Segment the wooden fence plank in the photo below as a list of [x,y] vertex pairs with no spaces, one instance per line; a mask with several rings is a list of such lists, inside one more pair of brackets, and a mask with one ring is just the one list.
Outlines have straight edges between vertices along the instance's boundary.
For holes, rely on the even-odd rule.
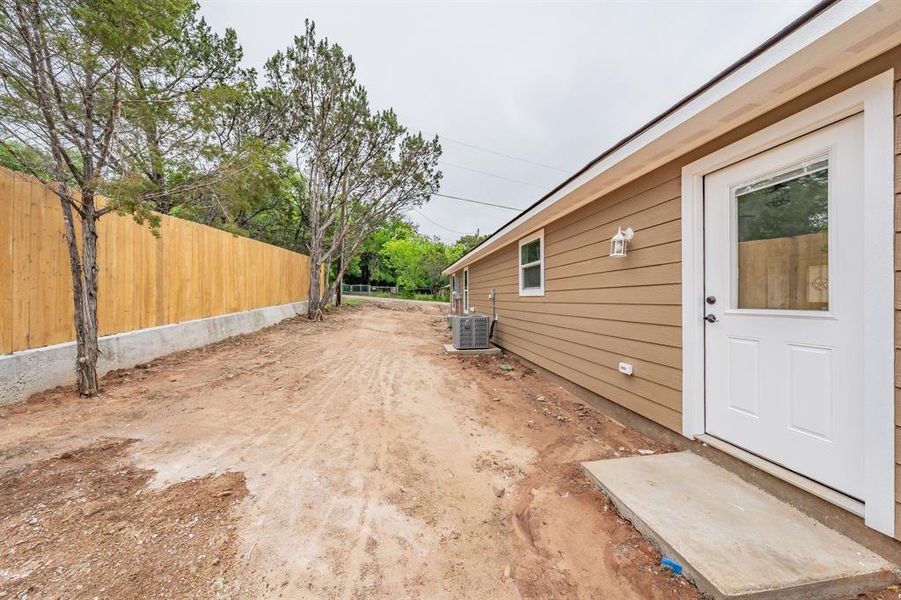
[[31,181],[22,177],[17,177],[14,182],[14,193],[13,200],[16,219],[13,224],[13,347],[13,351],[29,348],[28,322],[31,272],[30,268],[31,260],[30,228],[32,220],[31,210],[32,206],[30,201],[32,188]]
[[[98,307],[100,330],[103,335],[305,300],[308,292],[309,257],[188,221],[162,216],[159,238],[130,217],[111,214],[102,218],[98,225],[98,262],[100,269]],[[0,354],[74,340],[71,278],[59,199],[35,179],[0,168]]]
[[14,182],[12,177],[2,176],[0,180],[0,353],[12,352],[13,344],[13,235],[12,229],[13,223],[13,207]]

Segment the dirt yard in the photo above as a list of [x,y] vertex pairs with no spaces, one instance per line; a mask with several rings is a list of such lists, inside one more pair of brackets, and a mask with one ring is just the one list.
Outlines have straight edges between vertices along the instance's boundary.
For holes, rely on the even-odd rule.
[[459,359],[442,353],[447,334],[440,305],[372,300],[331,314],[323,324],[296,319],[261,332],[106,376],[102,396],[84,401],[62,388],[0,412],[0,598],[87,597],[480,598],[696,598],[696,589],[658,566],[659,555],[578,472],[579,461],[667,449],[608,419],[510,357]]

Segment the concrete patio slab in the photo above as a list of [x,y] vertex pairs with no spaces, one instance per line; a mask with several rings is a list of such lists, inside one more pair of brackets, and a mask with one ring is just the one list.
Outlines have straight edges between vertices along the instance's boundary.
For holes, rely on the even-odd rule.
[[874,553],[700,456],[686,451],[668,454],[622,458],[582,463],[583,470],[612,501],[620,513],[667,556],[676,560],[683,566],[685,575],[703,592],[715,598],[767,599],[832,598],[853,596],[858,593],[882,588],[897,582],[898,575],[893,565]]
[[447,354],[462,355],[497,355],[501,354],[501,349],[494,346],[482,349],[457,349],[451,344],[444,344],[444,349]]

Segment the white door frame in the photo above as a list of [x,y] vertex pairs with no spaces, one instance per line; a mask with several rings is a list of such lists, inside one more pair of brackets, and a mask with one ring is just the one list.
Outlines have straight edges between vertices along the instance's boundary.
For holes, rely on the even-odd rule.
[[462,299],[463,307],[462,314],[468,314],[470,309],[469,304],[469,267],[465,267],[463,271],[463,282]]
[[682,287],[683,365],[683,435],[692,438],[705,433],[704,232],[704,175],[806,134],[851,115],[864,112],[864,240],[864,290],[867,306],[864,318],[864,380],[865,498],[864,517],[868,526],[889,535],[895,534],[894,447],[895,428],[894,409],[894,194],[893,187],[894,147],[893,96],[894,72],[890,70],[683,167],[682,173]]

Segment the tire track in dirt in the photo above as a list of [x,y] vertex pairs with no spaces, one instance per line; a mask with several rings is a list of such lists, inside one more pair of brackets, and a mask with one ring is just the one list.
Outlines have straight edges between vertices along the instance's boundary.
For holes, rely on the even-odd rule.
[[[311,421],[326,425],[309,435],[307,430],[306,441],[296,444],[286,453],[278,457],[283,463],[297,459],[302,464],[306,456],[317,456],[328,449],[333,461],[344,462],[344,468],[359,471],[367,471],[369,467],[358,458],[372,456],[372,448],[367,447],[361,452],[361,445],[353,436],[354,424],[339,423],[333,427],[332,422],[349,413],[348,398],[368,396],[378,398],[373,392],[381,388],[380,422],[374,431],[379,432],[388,421],[384,416],[386,411],[393,411],[390,390],[395,381],[390,369],[386,367],[385,353],[370,349],[364,349],[366,333],[358,330],[353,351],[343,353],[335,362],[325,355],[322,360],[331,367],[329,381],[308,389],[307,393],[320,399],[322,408],[311,415],[306,415]],[[365,581],[372,578],[373,567],[363,567],[365,561],[364,550],[372,546],[369,536],[362,535],[372,529],[371,511],[373,504],[368,487],[364,484],[360,493],[362,500],[348,506],[347,496],[355,491],[351,486],[333,490],[336,499],[326,499],[318,508],[326,511],[326,518],[317,523],[311,523],[314,538],[335,537],[335,527],[328,525],[334,521],[355,522],[360,532],[353,547],[332,549],[329,559],[335,569],[340,565],[344,583],[354,583],[353,574],[358,572],[357,585],[370,590],[375,589]],[[342,584],[336,584],[327,591],[329,596],[344,597],[353,590]],[[336,444],[335,439],[351,436],[350,442],[346,447]],[[376,460],[384,460],[385,449],[375,454]],[[366,381],[367,385],[362,391],[355,381]],[[367,438],[371,437],[371,432],[367,432]],[[347,538],[347,532],[340,532]]]
[[[347,411],[349,402],[345,395],[335,393],[342,383],[356,373],[367,376],[369,367],[364,367],[362,371],[352,361],[334,362],[324,355],[323,360],[330,365],[330,377],[307,387],[305,392],[308,397],[318,399],[317,405],[310,412],[305,404],[292,406],[291,421],[303,417],[302,424],[292,434],[295,443],[288,443],[281,452],[271,457],[273,461],[294,472],[294,488],[315,489],[322,486],[322,475],[315,468],[315,459],[321,451],[330,451],[341,461],[347,460],[346,453],[339,453],[334,441],[342,436],[342,429],[349,433],[349,428],[340,426],[335,429],[332,425],[339,416]],[[287,532],[301,530],[314,540],[328,537],[334,528],[333,523],[355,517],[345,513],[354,507],[348,507],[343,495],[331,493],[316,501],[317,513],[322,514],[323,518],[290,518],[272,523],[254,535],[246,538],[245,544],[263,543],[278,536],[275,530]],[[270,479],[266,488],[258,491],[256,504],[258,514],[284,514],[276,509],[281,501],[282,487],[279,481]],[[270,547],[268,557],[262,549],[256,561],[262,570],[272,560],[285,564],[286,558],[280,547]],[[283,426],[276,426],[268,435],[272,437]],[[265,436],[259,440],[259,444],[266,444]],[[288,578],[288,584],[297,583]]]
[[609,420],[581,412],[585,406],[517,366],[512,375],[503,375],[495,364],[476,365],[442,354],[447,335],[439,306],[375,301],[331,315],[321,324],[297,319],[249,336],[158,360],[146,368],[124,371],[104,380],[105,395],[88,402],[72,401],[65,390],[45,395],[27,408],[0,411],[0,469],[34,460],[44,452],[80,446],[108,434],[141,439],[130,451],[138,466],[156,470],[155,485],[166,485],[210,473],[241,472],[250,493],[238,507],[235,584],[249,597],[334,598],[554,598],[637,598],[692,597],[692,590],[656,569],[654,552],[579,476],[573,465],[580,459],[632,453],[650,443]]

